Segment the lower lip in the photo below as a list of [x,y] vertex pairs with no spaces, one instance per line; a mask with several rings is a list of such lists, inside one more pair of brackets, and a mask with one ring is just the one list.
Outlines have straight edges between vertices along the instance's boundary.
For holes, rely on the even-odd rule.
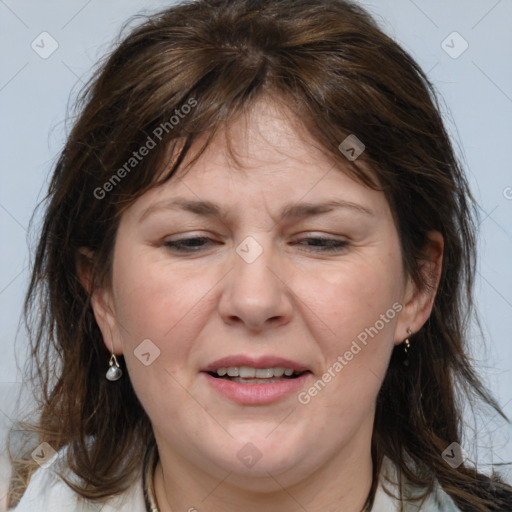
[[299,391],[305,384],[311,373],[305,372],[296,378],[284,380],[277,382],[264,384],[243,384],[220,378],[213,377],[209,373],[203,372],[209,384],[219,393],[237,403],[247,405],[259,405],[268,404],[281,399]]

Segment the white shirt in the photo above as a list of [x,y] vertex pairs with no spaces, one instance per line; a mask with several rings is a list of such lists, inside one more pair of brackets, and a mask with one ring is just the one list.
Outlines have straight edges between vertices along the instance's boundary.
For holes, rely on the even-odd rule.
[[[142,482],[142,475],[125,493],[111,498],[103,505],[93,502],[84,500],[65,484],[56,473],[55,467],[53,463],[46,469],[40,468],[33,474],[29,484],[17,507],[10,510],[17,512],[146,512]],[[461,512],[450,498],[437,483],[435,489],[422,504],[404,503],[404,512]],[[393,482],[396,482],[396,470],[389,460],[385,459],[379,479],[379,483],[371,512],[400,512],[400,501],[393,498],[386,493],[382,486],[384,475],[391,476]],[[386,482],[386,488],[391,491],[393,495],[397,495],[398,486]],[[53,457],[59,457],[60,452]]]

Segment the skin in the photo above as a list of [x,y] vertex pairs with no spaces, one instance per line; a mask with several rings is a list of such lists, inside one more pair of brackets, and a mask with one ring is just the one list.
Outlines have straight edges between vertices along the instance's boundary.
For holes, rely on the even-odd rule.
[[[112,288],[97,288],[92,295],[93,309],[108,348],[125,356],[128,374],[154,428],[160,459],[155,472],[155,489],[160,511],[296,511],[300,510],[360,512],[371,486],[372,463],[370,450],[376,398],[394,346],[408,337],[407,330],[418,331],[431,313],[433,293],[417,289],[403,271],[398,234],[385,196],[355,181],[316,146],[287,108],[263,97],[214,140],[204,155],[178,178],[145,193],[123,214],[115,243]],[[374,324],[395,303],[403,307],[308,404],[299,404],[296,394],[268,405],[239,405],[218,394],[207,383],[200,369],[218,358],[234,354],[275,354],[306,364],[311,370],[307,388],[347,351],[358,334]],[[322,202],[338,198],[368,209],[369,214],[348,206],[317,216],[281,220],[278,215],[283,206],[300,202]],[[169,208],[154,208],[157,203],[180,196],[194,200],[209,200],[225,208],[227,215],[211,218]],[[439,233],[432,233],[423,266],[436,289],[441,267],[443,244]],[[240,257],[235,248],[249,235],[262,247],[263,253],[251,264]],[[143,365],[133,352],[144,339],[150,339],[161,352],[150,366]],[[180,253],[164,244],[171,240],[206,236],[211,242],[193,242],[198,251]],[[241,463],[236,453],[250,441],[260,451],[261,459],[250,468]],[[305,239],[322,236],[348,242],[336,252],[324,252]],[[226,151],[226,135],[238,159],[236,164]]]

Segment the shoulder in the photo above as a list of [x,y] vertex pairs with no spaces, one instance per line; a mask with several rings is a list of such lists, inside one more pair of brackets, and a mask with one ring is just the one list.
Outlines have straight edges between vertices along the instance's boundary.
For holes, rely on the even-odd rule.
[[[62,479],[60,475],[64,475],[67,479],[69,472],[64,465],[64,450],[59,451],[44,467],[39,468],[33,475],[26,490],[15,509],[10,509],[10,512],[66,512],[98,512],[98,504],[83,498],[73,491]],[[101,507],[102,512],[145,512],[145,505],[143,496],[142,477],[123,494],[111,498]]]
[[[396,466],[385,456],[381,469],[378,486],[376,491],[373,510],[380,512],[423,512],[476,512],[476,507],[461,509],[436,480],[432,491],[427,497],[422,498],[422,489],[413,486],[403,479]],[[478,473],[476,477],[478,484],[476,494],[481,490],[481,498],[488,498],[491,494],[494,512],[512,512],[512,489],[509,484],[492,480],[487,476]],[[398,481],[402,479],[404,496],[407,500],[400,500]]]
[[398,473],[397,469],[389,459],[385,458],[381,470],[379,477],[379,483],[376,492],[372,510],[383,512],[416,512],[420,510],[423,512],[463,512],[436,481],[433,491],[425,498],[420,498],[422,491],[404,482],[403,489],[408,501],[403,501],[399,495],[398,477]]

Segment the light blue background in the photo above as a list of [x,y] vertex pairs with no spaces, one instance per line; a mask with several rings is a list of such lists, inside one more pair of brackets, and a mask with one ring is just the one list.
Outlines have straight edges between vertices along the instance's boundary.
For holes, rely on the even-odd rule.
[[[444,99],[443,108],[449,128],[460,151],[481,211],[479,268],[476,286],[478,304],[487,341],[474,336],[477,365],[508,415],[512,417],[512,349],[510,324],[512,320],[512,33],[512,0],[375,0],[361,2],[376,15],[383,28],[412,54],[430,77]],[[0,152],[1,158],[0,179],[0,423],[7,427],[13,414],[12,396],[20,388],[21,376],[16,367],[23,364],[26,342],[24,330],[17,330],[28,274],[27,226],[34,207],[45,191],[49,174],[64,140],[66,109],[70,93],[75,94],[95,63],[110,47],[122,23],[135,13],[163,8],[173,2],[130,0],[101,1],[97,0],[40,1],[32,0],[0,0]],[[476,425],[466,427],[469,449],[475,434],[482,451],[478,455],[480,462],[512,460],[510,429],[497,421],[496,416],[482,413]],[[48,59],[42,59],[31,47],[31,43],[45,30],[58,42],[58,48]],[[469,44],[467,50],[455,60],[444,51],[441,43],[455,30]],[[446,40],[456,54],[462,48],[463,40],[457,34]],[[15,338],[18,355],[17,365],[14,356]]]

